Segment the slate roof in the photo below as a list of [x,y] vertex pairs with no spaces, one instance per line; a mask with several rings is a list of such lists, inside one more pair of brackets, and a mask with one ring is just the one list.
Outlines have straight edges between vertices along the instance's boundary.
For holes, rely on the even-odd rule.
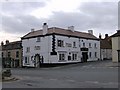
[[[76,31],[72,32],[71,30],[61,28],[55,27],[51,27],[53,28],[48,28],[48,33],[45,35],[55,34],[67,36],[76,37],[84,38],[88,39],[92,39],[99,40],[98,38],[93,35],[89,33],[82,32]],[[39,30],[31,32],[30,32],[21,38],[22,39],[26,39],[35,37],[40,36],[45,36],[43,34],[43,30]]]
[[20,41],[17,41],[13,42],[9,42],[9,43],[2,46],[2,50],[9,50],[18,49],[22,49],[22,42]]
[[120,30],[117,30],[117,33],[114,34],[110,37],[120,37]]
[[112,49],[112,46],[111,37],[108,37],[104,39],[100,39],[100,48],[103,49]]

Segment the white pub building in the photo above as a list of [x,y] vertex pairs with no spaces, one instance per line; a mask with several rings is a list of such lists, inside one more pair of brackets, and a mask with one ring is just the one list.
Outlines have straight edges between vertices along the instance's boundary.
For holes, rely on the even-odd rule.
[[41,65],[48,64],[59,64],[72,63],[83,62],[99,60],[100,58],[100,43],[99,39],[94,36],[92,30],[89,30],[88,33],[80,32],[74,30],[74,26],[71,26],[66,29],[55,27],[48,28],[48,27],[47,23],[44,23],[43,26],[44,27],[40,30],[34,31],[34,29],[30,30],[32,31],[30,32],[21,38],[22,39],[23,53],[23,66],[32,67],[40,67]]

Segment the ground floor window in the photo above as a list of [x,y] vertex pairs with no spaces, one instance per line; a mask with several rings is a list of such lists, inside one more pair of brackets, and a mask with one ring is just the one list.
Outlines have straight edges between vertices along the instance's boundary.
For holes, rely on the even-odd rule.
[[77,53],[73,53],[72,56],[72,60],[77,60]]
[[65,59],[65,54],[64,53],[60,53],[59,56],[59,61],[64,61]]
[[72,60],[71,59],[71,56],[68,56],[68,61]]
[[30,63],[29,56],[25,56],[24,61],[25,59],[25,64],[29,64]]
[[92,53],[92,52],[89,52],[89,56],[91,59]]
[[95,52],[95,57],[97,57],[97,52]]

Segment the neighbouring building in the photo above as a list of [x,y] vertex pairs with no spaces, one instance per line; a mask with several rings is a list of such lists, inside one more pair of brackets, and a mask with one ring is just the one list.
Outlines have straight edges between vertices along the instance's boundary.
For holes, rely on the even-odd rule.
[[0,46],[0,58],[2,58],[2,46]]
[[74,30],[74,26],[71,26],[66,29],[55,27],[48,28],[48,27],[47,23],[44,23],[43,26],[44,27],[40,30],[35,31],[34,29],[31,29],[31,32],[30,32],[21,38],[22,39],[23,55],[23,66],[34,67],[40,67],[40,65],[47,64],[56,64],[71,63],[84,62],[91,61],[95,61],[100,59],[100,43],[99,38],[97,38],[93,35],[93,31],[91,30],[87,30],[90,32],[86,33],[77,31]]
[[22,65],[22,45],[21,41],[10,42],[7,40],[6,39],[6,43],[5,46],[3,42],[1,43],[2,49],[2,63],[3,67],[21,67]]
[[2,66],[2,46],[0,46],[0,66]]
[[117,33],[116,33],[111,36],[112,38],[112,58],[113,62],[120,62],[120,30],[117,30]]
[[108,34],[105,34],[105,38],[103,39],[102,40],[101,35],[99,36],[100,42],[100,59],[103,60],[112,60],[112,45],[111,38],[112,37],[108,36]]

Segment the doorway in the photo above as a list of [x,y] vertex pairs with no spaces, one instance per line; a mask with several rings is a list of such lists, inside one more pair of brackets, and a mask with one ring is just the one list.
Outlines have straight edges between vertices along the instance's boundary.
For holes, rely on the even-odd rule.
[[37,54],[35,56],[35,61],[34,66],[36,67],[40,67],[41,62],[40,61],[40,56],[41,55]]
[[88,52],[82,52],[82,62],[87,62],[88,56]]

